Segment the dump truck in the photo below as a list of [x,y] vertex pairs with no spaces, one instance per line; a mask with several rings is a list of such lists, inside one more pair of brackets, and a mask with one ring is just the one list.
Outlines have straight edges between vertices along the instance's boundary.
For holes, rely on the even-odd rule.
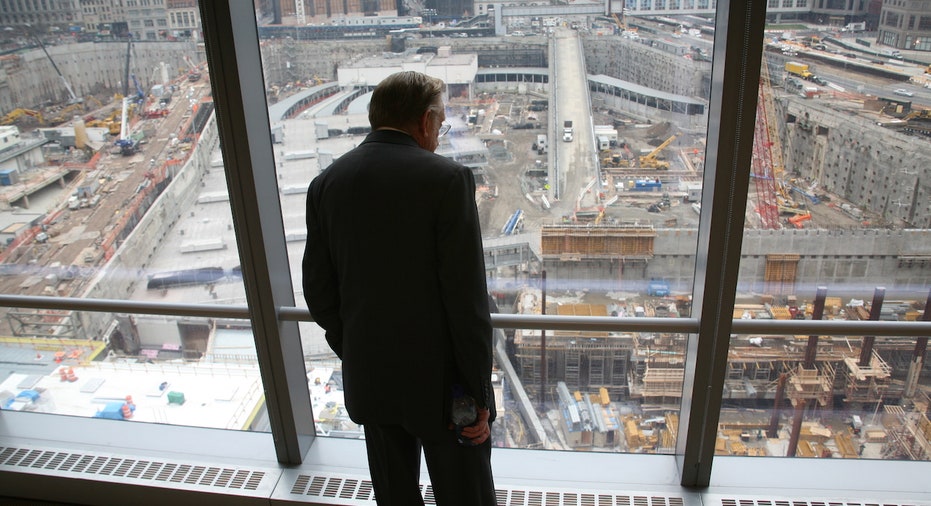
[[790,75],[797,76],[807,80],[810,80],[814,73],[810,72],[808,64],[790,61],[785,63],[785,71]]
[[573,124],[572,120],[564,120],[563,137],[563,141],[567,142],[571,142],[573,139]]

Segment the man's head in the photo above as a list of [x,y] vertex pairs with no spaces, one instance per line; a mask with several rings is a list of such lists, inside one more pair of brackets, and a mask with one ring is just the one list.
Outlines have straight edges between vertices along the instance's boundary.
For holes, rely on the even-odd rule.
[[369,120],[373,131],[382,128],[392,128],[405,131],[412,136],[423,149],[434,151],[438,144],[439,131],[445,119],[445,109],[442,98],[446,84],[441,80],[415,71],[405,71],[390,75],[376,86],[369,104]]

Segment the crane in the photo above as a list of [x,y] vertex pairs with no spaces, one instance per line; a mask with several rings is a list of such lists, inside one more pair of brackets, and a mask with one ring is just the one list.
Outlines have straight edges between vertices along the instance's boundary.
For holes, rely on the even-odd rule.
[[776,200],[778,191],[778,184],[777,179],[782,177],[782,166],[781,145],[772,120],[774,116],[774,107],[770,90],[771,84],[767,60],[764,54],[759,88],[752,161],[752,167],[758,201],[756,210],[759,215],[763,229],[779,229],[780,225],[778,217],[779,211]]
[[188,72],[187,77],[189,82],[196,82],[201,78],[201,74],[198,69],[189,56],[185,55],[184,54],[183,59],[189,66],[191,70]]
[[640,157],[640,166],[644,168],[652,168],[662,170],[668,170],[670,166],[668,162],[657,159],[658,154],[672,143],[677,137],[677,135],[672,135],[648,154]]
[[51,63],[54,69],[63,83],[69,94],[70,98],[68,105],[82,103],[83,99],[76,96],[71,86],[60,70],[40,39],[35,33],[30,32],[32,36],[37,42],[39,46]]
[[131,101],[130,97],[124,97],[122,104],[122,117],[120,125],[120,137],[115,143],[120,149],[122,156],[128,156],[132,155],[137,151],[138,145],[137,141],[130,136],[129,131],[128,117]]
[[623,11],[620,16],[616,13],[612,13],[612,16],[620,32],[623,32],[627,30],[627,28],[623,20]]
[[129,94],[130,65],[131,61],[132,39],[131,33],[129,34],[127,48],[124,71],[123,88],[122,93],[123,97],[127,97]]
[[[129,156],[135,153],[138,148],[138,142],[130,136],[129,127],[129,117],[132,108],[143,103],[145,98],[145,95],[141,88],[135,75],[130,73],[130,69],[132,46],[132,37],[130,33],[128,40],[124,72],[123,88],[123,92],[119,138],[115,143],[120,149],[122,155]],[[136,94],[133,98],[129,96],[129,82],[131,78],[136,89]]]
[[145,93],[140,84],[135,74],[131,74],[131,79],[134,85],[136,90],[136,94],[133,99],[133,102],[137,104],[137,105],[142,104],[145,100]]

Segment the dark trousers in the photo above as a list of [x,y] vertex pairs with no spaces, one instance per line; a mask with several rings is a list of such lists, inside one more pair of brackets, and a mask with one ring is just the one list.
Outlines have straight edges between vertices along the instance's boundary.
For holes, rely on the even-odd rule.
[[496,506],[496,501],[490,459],[491,451],[491,438],[481,445],[469,447],[458,444],[452,430],[447,440],[434,443],[425,443],[398,425],[379,425],[365,424],[364,428],[369,466],[377,504],[381,506],[420,506],[424,504],[420,489],[421,448],[425,457],[435,500],[437,506]]

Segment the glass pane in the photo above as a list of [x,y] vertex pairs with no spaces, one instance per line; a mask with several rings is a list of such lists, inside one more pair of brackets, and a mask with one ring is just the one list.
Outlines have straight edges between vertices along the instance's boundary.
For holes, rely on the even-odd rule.
[[[496,388],[500,436],[496,440],[499,446],[584,451],[592,450],[637,453],[674,453],[683,388],[686,335],[665,333],[550,331],[520,329],[506,329],[498,334],[497,360],[500,388]],[[587,306],[568,304],[564,301],[557,306],[581,308]],[[524,293],[524,301],[533,295]]]
[[[183,303],[246,304],[203,45],[197,4],[181,1],[169,8],[125,7],[126,23],[88,16],[82,25],[59,27],[16,25],[4,29],[5,92],[1,95],[0,216],[4,246],[0,256],[0,292],[7,294]],[[10,336],[11,350],[36,349],[36,359],[24,362],[3,355],[3,377],[39,367],[44,375],[58,381],[57,353],[64,353],[80,381],[98,377],[84,367],[102,368],[112,362],[141,364],[134,372],[151,385],[130,393],[139,404],[164,381],[158,372],[160,365],[195,371],[229,362],[231,367],[255,366],[255,350],[251,340],[236,341],[236,352],[227,354],[216,341],[217,320],[191,324],[180,318],[123,317],[109,313],[34,312],[0,308],[0,334]],[[43,407],[43,411],[94,416],[94,405],[71,409],[60,399]],[[180,420],[169,417],[158,423],[210,424],[195,418]],[[203,390],[215,384],[201,373]],[[174,19],[169,27],[158,20]]]
[[[931,94],[924,86],[926,66],[909,62],[918,52],[891,20],[913,7],[883,5],[880,26],[856,6],[842,8],[846,18],[813,12],[814,19],[790,13],[770,14],[764,49],[752,166],[735,318],[761,319],[923,320],[931,277],[931,245],[924,238],[929,219],[926,139],[922,133]],[[733,454],[928,459],[927,452],[916,451],[896,431],[922,417],[927,405],[920,385],[926,385],[927,371],[923,348],[913,340],[859,336],[743,335],[732,338],[719,452]],[[749,420],[740,428],[729,420],[736,411]],[[752,424],[764,421],[763,436]]]
[[[374,85],[393,72],[412,68],[442,78],[447,83],[446,116],[452,130],[441,138],[437,152],[471,167],[477,184],[476,200],[483,230],[488,284],[501,312],[539,313],[542,306],[520,306],[528,295],[541,298],[540,280],[546,273],[551,313],[627,317],[688,317],[690,311],[709,95],[714,10],[707,4],[675,19],[647,19],[651,6],[630,5],[610,16],[534,16],[499,5],[476,3],[477,17],[464,19],[454,8],[399,12],[390,9],[366,18],[355,13],[329,15],[300,2],[277,11],[259,11],[258,25],[282,207],[295,286],[300,286],[300,263],[304,248],[304,200],[308,182],[335,159],[359,144],[370,130],[366,108]],[[638,406],[644,402],[641,392],[632,392],[628,371],[655,368],[658,375],[674,369],[663,399],[649,398],[651,419],[679,413],[684,339],[558,333],[550,336],[554,362],[546,379],[546,412],[557,413],[560,385],[584,398],[606,391],[612,403]],[[524,358],[499,356],[499,368],[508,360],[533,401],[539,397],[538,376],[531,364],[534,344],[524,344]],[[500,440],[519,446],[566,448],[556,437],[543,444],[514,434]],[[303,334],[305,349],[328,350],[320,332]],[[663,350],[648,360],[639,354],[658,345]],[[502,9],[503,26],[495,27],[494,9]],[[532,343],[534,333],[516,332],[527,343]],[[506,425],[511,432],[531,425]]]
[[[871,340],[857,337],[758,335],[735,335],[732,340],[716,447],[717,455],[869,459],[924,460],[931,458],[927,443],[928,416],[925,410],[929,400],[921,379],[923,363],[916,358],[924,355],[927,339],[877,337]],[[813,361],[807,366],[804,358],[811,348],[817,350]]]
[[[6,338],[0,342],[0,353],[4,358],[4,375],[0,387],[0,409],[108,419],[238,430],[269,431],[262,385],[249,321],[120,314],[96,314],[48,310],[10,310],[6,315],[16,334],[32,337]],[[103,340],[90,340],[82,336],[82,323],[104,318],[112,324]]]

